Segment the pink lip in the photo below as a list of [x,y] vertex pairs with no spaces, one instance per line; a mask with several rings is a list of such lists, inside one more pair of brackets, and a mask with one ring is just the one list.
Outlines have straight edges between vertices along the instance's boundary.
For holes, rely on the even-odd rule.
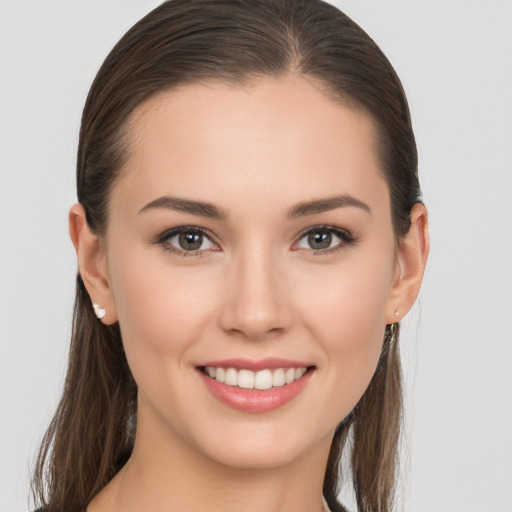
[[306,363],[294,360],[275,358],[266,358],[257,361],[239,358],[225,360],[208,362],[200,365],[204,367],[216,367],[241,369],[245,369],[253,371],[258,371],[266,369],[289,368],[304,368],[310,366]]
[[[227,405],[235,409],[246,412],[261,413],[274,410],[289,402],[294,398],[304,389],[313,373],[310,369],[303,377],[289,384],[272,388],[268,390],[244,389],[234,386],[230,386],[215,380],[204,374],[202,370],[198,369],[198,372],[209,391],[218,399]],[[218,366],[215,364],[208,364],[208,366]],[[288,364],[283,367],[294,367]],[[302,364],[297,367],[305,367]],[[250,369],[244,366],[245,369]],[[230,367],[237,367],[233,365]]]

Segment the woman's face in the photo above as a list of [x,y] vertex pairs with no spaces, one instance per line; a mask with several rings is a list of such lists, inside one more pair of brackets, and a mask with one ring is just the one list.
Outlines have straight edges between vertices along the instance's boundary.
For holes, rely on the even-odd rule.
[[165,453],[167,447],[176,446],[232,467],[276,467],[330,444],[336,425],[352,410],[366,389],[376,368],[386,324],[396,320],[393,289],[399,273],[391,220],[389,193],[376,157],[374,125],[366,116],[328,98],[312,83],[295,75],[278,79],[264,78],[247,87],[216,84],[188,85],[158,95],[141,106],[131,118],[129,160],[112,192],[106,238],[106,267],[115,311],[109,311],[111,321],[119,320],[127,357],[139,390],[138,440]]

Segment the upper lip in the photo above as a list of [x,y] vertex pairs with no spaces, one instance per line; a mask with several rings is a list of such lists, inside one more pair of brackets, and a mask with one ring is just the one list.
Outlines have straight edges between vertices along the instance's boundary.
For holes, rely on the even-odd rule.
[[301,361],[279,358],[266,358],[258,360],[253,360],[241,358],[234,358],[232,359],[209,361],[199,366],[202,367],[216,367],[241,369],[245,369],[253,371],[258,371],[266,369],[291,368],[306,368],[313,365]]

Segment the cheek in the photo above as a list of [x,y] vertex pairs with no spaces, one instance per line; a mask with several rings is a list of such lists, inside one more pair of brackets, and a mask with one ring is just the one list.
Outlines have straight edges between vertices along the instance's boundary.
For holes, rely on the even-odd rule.
[[392,286],[393,270],[392,257],[380,260],[373,259],[353,258],[358,261],[349,262],[345,267],[327,267],[308,274],[300,271],[302,286],[297,292],[303,311],[312,329],[317,328],[325,332],[328,339],[338,347],[348,344],[353,340],[372,337],[372,333],[381,332],[384,328],[388,302]]
[[[328,373],[328,380],[335,394],[334,402],[339,404],[339,415],[340,419],[348,414],[365,391],[375,371],[383,342],[388,301],[391,288],[393,263],[391,258],[377,263],[373,257],[373,263],[362,259],[345,271],[327,268],[322,279],[316,278],[306,282],[300,295],[305,326],[319,342],[324,354],[324,363]],[[319,281],[327,284],[322,287],[318,286]]]
[[[188,379],[195,377],[191,371],[191,354],[212,314],[212,306],[215,302],[211,283],[205,286],[206,277],[202,271],[188,272],[163,264],[167,255],[160,253],[148,254],[147,250],[124,251],[122,259],[112,254],[115,268],[112,278],[114,297],[127,360],[143,402],[151,405],[150,410],[158,411],[166,417],[165,421],[179,430],[181,420],[195,414],[187,405],[187,395],[182,391],[189,383]],[[181,434],[186,435],[185,429]]]
[[163,264],[166,255],[154,250],[149,256],[147,250],[124,252],[122,259],[118,254],[112,254],[113,267],[112,286],[117,313],[127,355],[133,364],[142,368],[153,361],[155,366],[163,367],[162,360],[167,359],[166,363],[172,366],[181,365],[189,347],[199,338],[204,325],[210,317],[213,303],[215,304],[213,288],[211,284],[211,271],[209,276],[210,282],[201,270],[194,272],[187,272],[182,269]]

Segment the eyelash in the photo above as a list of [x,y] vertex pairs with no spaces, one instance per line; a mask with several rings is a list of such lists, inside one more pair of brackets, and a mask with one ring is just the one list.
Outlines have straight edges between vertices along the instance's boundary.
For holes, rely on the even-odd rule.
[[155,239],[154,243],[161,245],[164,251],[183,257],[203,257],[205,254],[205,250],[185,251],[171,245],[167,241],[174,236],[187,232],[202,235],[212,242],[213,244],[218,245],[215,241],[214,237],[207,231],[201,228],[194,226],[182,226],[184,227],[174,228],[164,232]]
[[324,232],[330,233],[338,237],[341,241],[335,246],[324,249],[309,249],[312,253],[313,256],[323,256],[332,254],[349,246],[355,245],[359,240],[348,231],[334,226],[326,225],[320,225],[309,228],[298,236],[298,241],[302,240],[306,235],[313,233],[320,233]]
[[[173,254],[183,257],[204,257],[206,250],[198,250],[190,251],[180,250],[167,242],[172,237],[187,232],[203,235],[215,245],[218,246],[213,236],[207,231],[201,228],[194,226],[182,226],[184,227],[175,228],[166,231],[159,235],[154,241],[155,244],[161,245],[162,249]],[[312,233],[328,232],[338,237],[341,241],[336,246],[325,249],[309,249],[314,256],[321,256],[331,254],[348,246],[354,245],[359,241],[349,231],[332,226],[326,225],[322,225],[309,228],[298,236],[298,242],[306,236]]]

